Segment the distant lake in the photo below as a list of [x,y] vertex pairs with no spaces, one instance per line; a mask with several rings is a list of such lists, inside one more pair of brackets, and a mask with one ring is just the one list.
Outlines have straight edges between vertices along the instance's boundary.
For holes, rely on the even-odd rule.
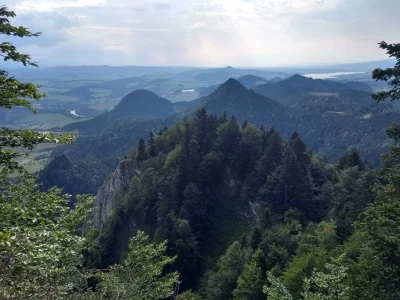
[[334,72],[332,73],[325,73],[307,74],[306,74],[302,76],[309,77],[315,79],[325,79],[334,78],[338,76],[344,75],[361,74],[366,72]]

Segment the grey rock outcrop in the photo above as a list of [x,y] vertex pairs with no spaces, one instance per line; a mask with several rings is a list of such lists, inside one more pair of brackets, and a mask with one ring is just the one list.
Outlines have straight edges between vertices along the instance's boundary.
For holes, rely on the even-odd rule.
[[100,188],[96,197],[95,203],[94,224],[95,227],[101,230],[103,224],[110,212],[115,209],[119,197],[129,186],[129,184],[134,176],[140,175],[140,171],[138,167],[137,162],[133,160],[128,159],[126,160],[122,160],[115,171]]

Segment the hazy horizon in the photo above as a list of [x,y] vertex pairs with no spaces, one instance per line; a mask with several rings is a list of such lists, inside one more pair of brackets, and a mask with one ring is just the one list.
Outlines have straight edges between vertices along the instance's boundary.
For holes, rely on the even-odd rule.
[[17,13],[17,18],[11,23],[23,25],[33,31],[43,32],[41,37],[28,39],[8,38],[24,53],[28,53],[43,66],[111,65],[116,66],[191,66],[208,68],[231,65],[238,68],[268,68],[319,66],[384,60],[387,56],[376,44],[383,40],[389,43],[396,42],[400,26],[397,20],[397,12],[400,8],[400,2],[385,0],[230,0],[193,0],[189,1],[167,0],[137,0],[133,1],[87,0],[6,0],[4,4]]
[[[75,64],[67,65],[45,65],[39,62],[39,66],[38,70],[43,69],[53,68],[94,67],[109,67],[122,68],[126,67],[149,68],[163,68],[202,69],[207,70],[231,68],[242,70],[250,69],[257,70],[283,70],[281,71],[292,69],[313,69],[317,70],[320,69],[325,72],[324,70],[327,69],[332,68],[332,70],[341,70],[341,67],[346,68],[346,66],[360,65],[365,64],[372,64],[376,63],[375,67],[382,67],[376,64],[382,63],[383,68],[390,67],[394,66],[395,59],[383,59],[385,60],[362,61],[351,63],[320,64],[312,65],[299,65],[275,66],[237,66],[231,65],[207,66],[185,65],[123,65],[101,64],[89,64],[73,65]],[[6,63],[0,60],[0,65],[5,67],[7,69],[26,69],[26,67],[16,63]],[[33,68],[28,67],[31,71]]]

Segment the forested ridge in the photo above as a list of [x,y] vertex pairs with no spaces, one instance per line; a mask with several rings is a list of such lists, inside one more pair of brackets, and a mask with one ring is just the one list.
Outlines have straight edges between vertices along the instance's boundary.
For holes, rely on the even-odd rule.
[[[178,257],[172,267],[181,274],[180,290],[193,289],[197,295],[185,294],[202,299],[266,299],[262,289],[277,276],[296,300],[303,291],[303,280],[316,274],[312,270],[325,271],[324,266],[346,270],[345,278],[340,279],[348,299],[358,299],[358,293],[362,293],[366,299],[377,299],[377,294],[382,287],[379,281],[375,287],[370,285],[369,277],[359,278],[361,270],[367,264],[361,236],[367,228],[353,226],[362,220],[360,214],[379,197],[375,185],[382,181],[377,171],[367,168],[356,149],[350,149],[343,154],[336,165],[329,164],[323,159],[311,153],[296,131],[286,142],[274,128],[259,128],[246,121],[241,125],[234,116],[217,118],[203,109],[198,111],[196,116],[172,127],[151,138],[147,143],[141,140],[137,148],[121,162],[122,166],[133,165],[135,170],[130,185],[105,199],[115,204],[99,224],[99,246],[102,251],[92,256],[100,258],[98,264],[116,262],[125,250],[130,236],[139,229],[145,229],[156,243],[167,240],[167,254]],[[367,212],[376,213],[375,203]],[[100,204],[96,202],[96,210],[102,209]],[[275,287],[265,289],[271,293]]]
[[[293,127],[294,123],[274,127],[274,121],[293,112],[297,104],[287,105],[249,90],[231,78],[204,100],[204,107],[164,120],[118,120],[99,135],[77,140],[68,157],[63,149],[57,150],[62,156],[52,162],[53,167],[46,170],[48,186],[42,185],[16,160],[23,155],[17,148],[31,149],[39,144],[75,142],[75,135],[20,129],[0,128],[0,299],[96,299],[259,300],[373,299],[392,300],[400,299],[400,125],[394,123],[385,130],[392,143],[382,156],[381,168],[376,168],[364,159],[357,147],[331,149],[338,158],[334,163],[311,150],[320,137],[311,138]],[[350,107],[336,122],[347,122],[352,117],[368,114],[365,120],[397,121],[393,106],[380,102],[400,99],[400,45],[381,42],[379,47],[398,60],[394,68],[373,70],[373,79],[388,81],[388,89],[371,95],[380,105],[362,108],[352,95]],[[34,84],[21,82],[0,69],[0,108],[36,110],[31,101],[45,97]],[[9,22],[17,15],[5,7],[0,7],[0,34],[28,38],[41,35]],[[100,184],[108,169],[116,165],[116,153],[122,158],[94,197],[90,195],[72,195],[52,185],[67,177],[72,190],[79,193]],[[33,67],[38,65],[26,54],[20,53],[12,43],[1,42],[0,53],[5,59]],[[387,136],[377,138],[383,129],[374,129],[371,122],[368,132],[359,122],[354,141],[368,143],[381,143]],[[341,130],[340,124],[321,126],[322,121],[314,124],[328,135]],[[326,101],[326,91],[314,91],[313,104]],[[314,114],[302,115],[306,130],[310,130]],[[266,114],[271,123],[258,120]],[[222,105],[228,108],[225,114],[219,111]],[[318,82],[318,87],[325,88],[326,82]]]
[[[105,180],[107,175],[116,167],[116,158],[121,159],[142,137],[147,139],[149,131],[158,132],[187,117],[193,116],[198,108],[204,107],[209,113],[219,115],[234,115],[240,123],[246,120],[258,126],[263,125],[267,128],[274,126],[284,139],[288,139],[294,131],[298,131],[306,143],[313,152],[327,158],[329,162],[335,162],[344,151],[353,145],[359,149],[363,158],[370,164],[378,166],[380,162],[380,155],[385,152],[385,146],[390,142],[385,133],[386,128],[393,122],[400,122],[400,113],[389,103],[374,103],[369,93],[349,89],[346,85],[331,81],[311,79],[297,75],[267,86],[281,85],[273,88],[280,93],[272,95],[274,99],[266,97],[246,88],[237,80],[231,79],[221,85],[210,95],[194,101],[192,107],[164,119],[155,119],[157,113],[150,119],[127,116],[125,111],[130,111],[134,115],[144,108],[139,106],[137,112],[135,104],[147,101],[149,96],[165,104],[167,100],[143,91],[133,93],[122,100],[121,105],[128,107],[122,114],[117,107],[113,111],[100,116],[92,120],[74,124],[68,128],[82,131],[82,136],[72,145],[54,150],[53,157],[64,154],[71,163],[65,168],[58,168],[56,162],[51,162],[39,175],[40,181],[49,187],[48,178],[50,183],[62,188],[67,192],[74,195],[83,191],[90,192],[99,188],[102,180],[89,182],[85,186],[86,190],[78,190],[73,187],[80,183],[75,180],[80,177],[92,177],[97,171],[97,165],[102,161],[109,160],[104,166],[110,166],[99,179]],[[294,102],[290,105],[278,102],[288,94]],[[308,92],[293,92],[290,87],[299,88],[298,81],[302,83],[300,89]],[[91,131],[101,132],[95,135],[87,135],[88,125]],[[324,90],[338,91],[338,93],[310,92]],[[153,115],[152,109],[148,107],[147,115]],[[76,171],[79,167],[82,173],[78,177]],[[80,168],[78,164],[87,165],[86,169]],[[58,181],[53,180],[54,175]],[[147,96],[141,99],[141,95]]]

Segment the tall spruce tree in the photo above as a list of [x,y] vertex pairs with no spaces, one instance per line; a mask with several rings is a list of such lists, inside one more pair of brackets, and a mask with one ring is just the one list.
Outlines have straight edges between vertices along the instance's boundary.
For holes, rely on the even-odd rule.
[[282,163],[268,179],[266,186],[266,197],[267,201],[271,201],[279,210],[285,209],[291,206],[296,207],[303,211],[305,210],[307,203],[312,197],[312,181],[310,176],[304,176],[300,170],[300,165],[294,152],[291,147],[287,146],[283,152]]
[[258,163],[257,168],[258,178],[261,183],[265,183],[267,177],[275,171],[278,166],[282,163],[282,157],[285,145],[280,135],[274,130],[270,131],[266,148],[264,154]]
[[137,150],[137,154],[136,158],[139,162],[144,160],[145,158],[145,142],[143,138],[142,137],[139,141]]
[[290,139],[289,144],[292,148],[294,152],[295,153],[299,163],[302,171],[304,171],[307,169],[311,162],[311,157],[306,145],[302,140],[298,132],[296,130],[292,135]]
[[263,254],[261,250],[257,250],[253,255],[251,261],[244,266],[244,269],[237,282],[237,288],[233,292],[233,300],[264,300],[265,298],[262,290],[263,288],[263,280],[262,269],[259,265],[259,262],[262,258]]

